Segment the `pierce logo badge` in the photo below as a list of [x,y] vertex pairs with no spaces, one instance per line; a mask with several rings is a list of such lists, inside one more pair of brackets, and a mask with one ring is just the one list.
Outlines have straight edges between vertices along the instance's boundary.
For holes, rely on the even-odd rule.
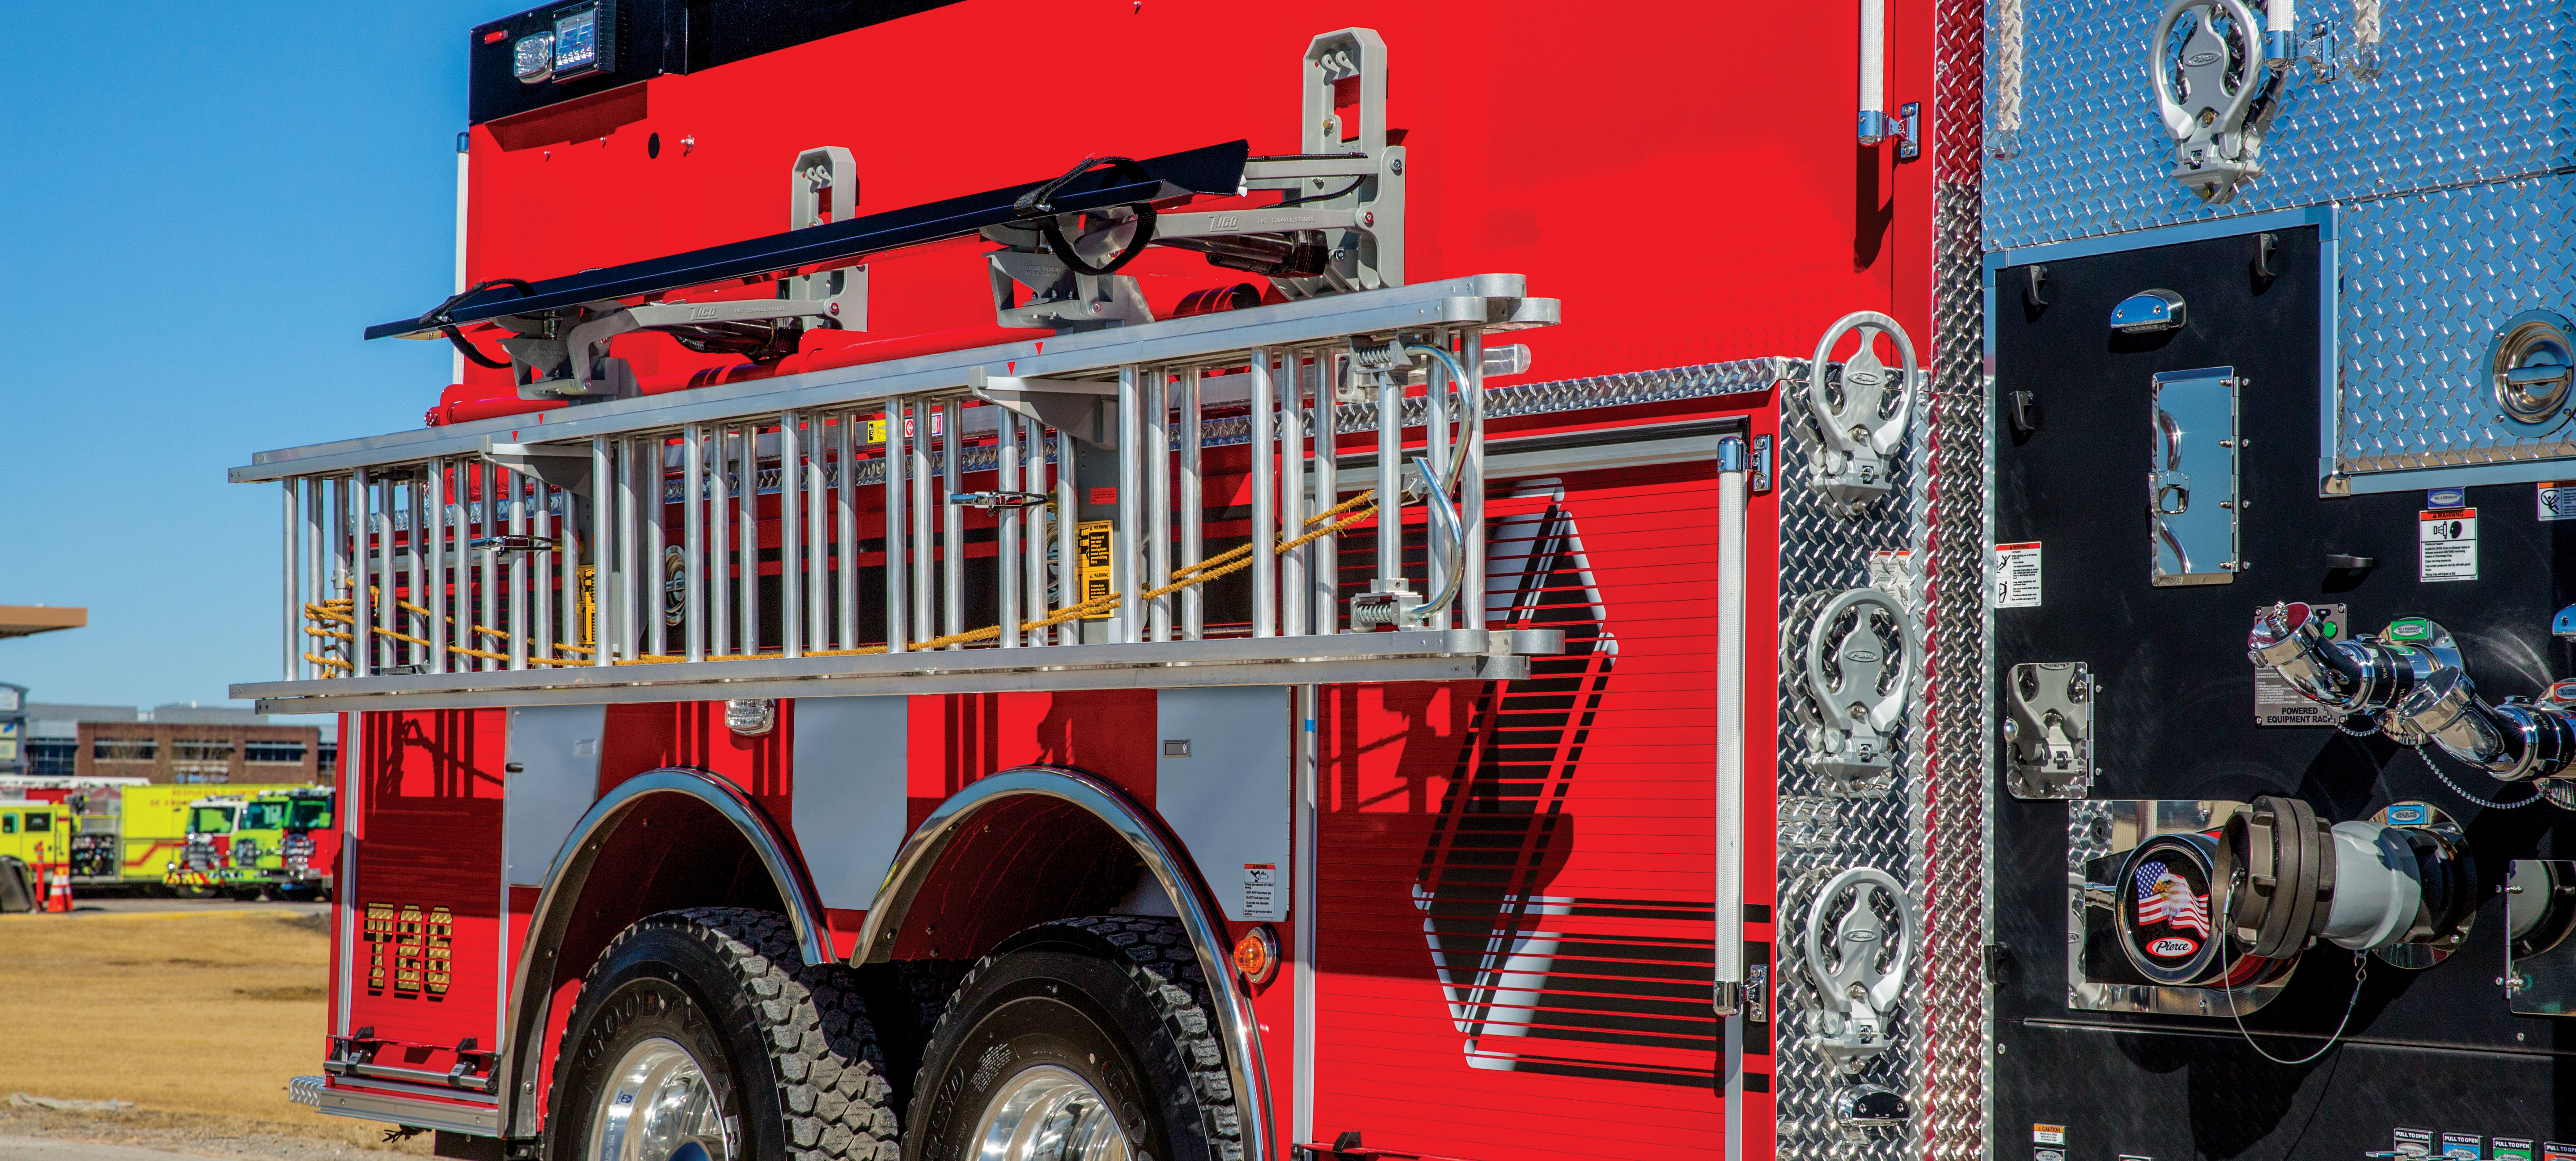
[[2149,954],[2164,958],[2186,958],[2198,950],[2199,944],[2195,941],[2180,937],[2167,937],[2152,941],[2147,948]]

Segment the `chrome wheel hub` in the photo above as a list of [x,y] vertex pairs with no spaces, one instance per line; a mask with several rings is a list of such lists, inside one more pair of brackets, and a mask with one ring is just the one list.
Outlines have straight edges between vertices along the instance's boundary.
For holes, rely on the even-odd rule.
[[1071,1070],[1052,1065],[1039,1065],[1025,1069],[1005,1081],[985,1109],[977,1135],[976,1161],[1131,1161],[1131,1149],[1112,1109],[1090,1084]]
[[704,1069],[680,1043],[658,1036],[635,1044],[623,1055],[602,1092],[593,1120],[591,1161],[668,1161],[687,1143],[699,1144],[709,1161],[733,1161],[735,1154]]

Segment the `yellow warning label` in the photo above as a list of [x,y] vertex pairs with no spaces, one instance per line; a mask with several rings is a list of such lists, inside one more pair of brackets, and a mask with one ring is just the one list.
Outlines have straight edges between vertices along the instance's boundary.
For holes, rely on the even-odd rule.
[[[1079,522],[1076,527],[1076,540],[1078,563],[1079,599],[1086,602],[1106,597],[1112,592],[1111,553],[1112,520]],[[1110,615],[1107,611],[1084,618],[1091,620],[1106,620]]]
[[865,420],[865,442],[871,444],[882,444],[886,441],[887,422],[883,417]]
[[580,626],[578,645],[593,648],[597,647],[597,592],[595,566],[583,565],[576,568],[578,618]]

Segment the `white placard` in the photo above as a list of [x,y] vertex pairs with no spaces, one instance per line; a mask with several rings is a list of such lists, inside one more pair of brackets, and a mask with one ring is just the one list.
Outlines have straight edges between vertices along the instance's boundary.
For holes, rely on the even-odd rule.
[[2537,519],[2543,521],[2576,520],[2576,481],[2561,482],[2541,482],[2536,485]]
[[1995,546],[1993,607],[1998,609],[2038,607],[2042,604],[2042,545],[2038,542],[2000,545]]
[[2475,508],[2425,510],[2419,513],[2419,579],[2423,582],[2474,581],[2478,579],[2477,522]]
[[1244,864],[1244,913],[1247,920],[1278,920],[1284,918],[1279,909],[1276,892],[1277,886],[1277,866],[1264,864]]

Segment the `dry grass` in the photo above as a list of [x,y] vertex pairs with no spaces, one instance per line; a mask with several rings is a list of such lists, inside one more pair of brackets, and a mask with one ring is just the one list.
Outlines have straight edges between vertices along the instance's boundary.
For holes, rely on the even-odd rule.
[[[198,1126],[207,1132],[273,1134],[351,1145],[377,1145],[384,1127],[291,1104],[285,1094],[288,1077],[319,1072],[324,1049],[328,946],[320,924],[272,914],[232,912],[211,914],[159,913],[0,917],[0,987],[10,1018],[0,1054],[0,1102],[10,1091],[73,1099],[122,1099],[137,1104],[132,1113],[96,1115],[100,1130],[126,1120],[137,1128]],[[404,1144],[403,1152],[427,1153],[425,1137]]]

